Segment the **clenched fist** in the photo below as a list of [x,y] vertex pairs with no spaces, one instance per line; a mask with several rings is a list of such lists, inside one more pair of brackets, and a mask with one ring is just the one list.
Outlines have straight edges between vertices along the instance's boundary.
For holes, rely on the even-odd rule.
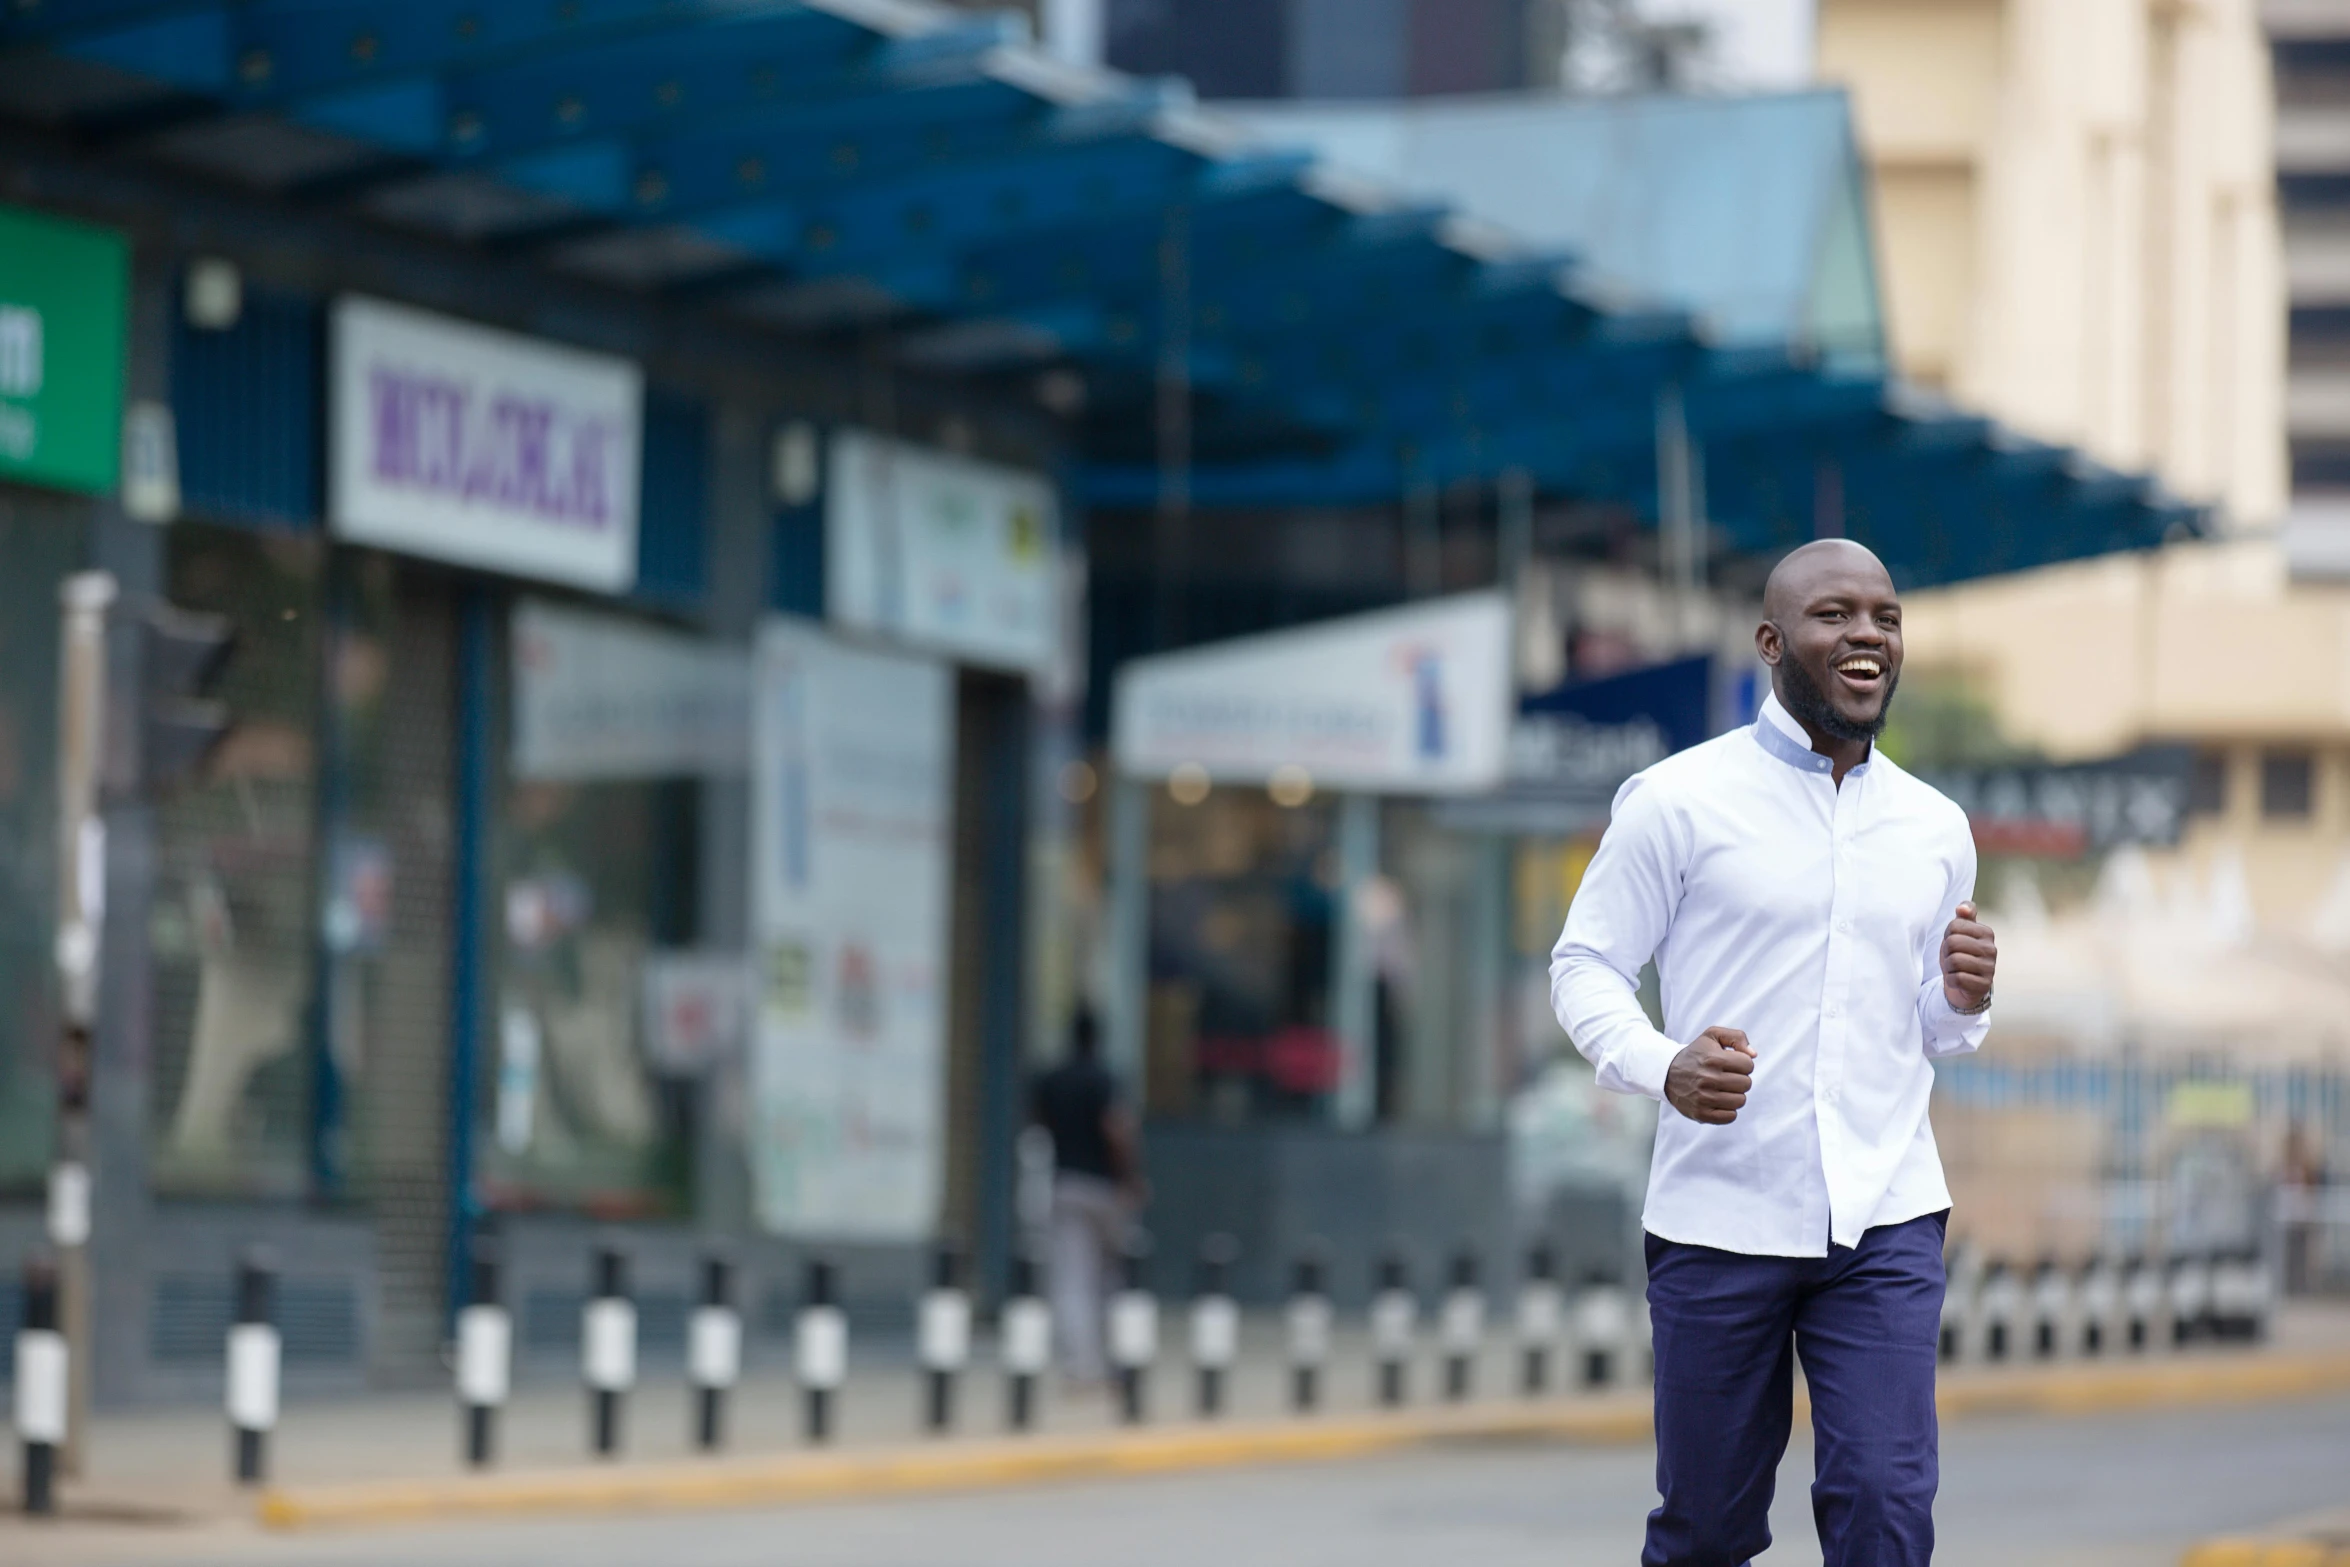
[[1946,997],[1953,1008],[1963,1013],[1981,1010],[1988,1002],[1992,991],[1996,959],[1996,944],[1992,930],[1976,918],[1977,908],[1971,901],[1959,904],[1941,945],[1940,964]]
[[1709,1027],[1673,1059],[1663,1088],[1667,1103],[1694,1122],[1719,1125],[1734,1121],[1748,1094],[1756,1055],[1742,1031],[1724,1027]]

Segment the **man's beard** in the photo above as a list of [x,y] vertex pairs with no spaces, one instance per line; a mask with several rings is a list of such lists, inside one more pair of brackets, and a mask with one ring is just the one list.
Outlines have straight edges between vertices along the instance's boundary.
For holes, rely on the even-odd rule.
[[1791,715],[1814,731],[1842,741],[1873,741],[1885,727],[1898,682],[1898,671],[1887,674],[1884,698],[1874,719],[1857,722],[1840,713],[1803,665],[1791,657],[1783,659],[1779,667],[1782,677],[1781,701]]

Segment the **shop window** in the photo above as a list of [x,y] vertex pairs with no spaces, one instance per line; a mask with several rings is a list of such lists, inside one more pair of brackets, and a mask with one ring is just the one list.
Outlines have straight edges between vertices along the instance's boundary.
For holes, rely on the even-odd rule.
[[640,996],[646,962],[660,952],[692,946],[698,934],[699,784],[690,779],[515,777],[506,783],[498,823],[498,958],[488,1041],[483,1168],[491,1202],[506,1207],[554,1207],[612,1217],[679,1216],[691,1206],[692,1084],[653,1071],[640,1032]]
[[317,540],[184,524],[171,530],[166,548],[168,598],[183,607],[226,615],[238,639],[218,689],[236,726],[200,778],[165,795],[156,811],[156,887],[153,908],[152,1154],[156,1189],[173,1193],[294,1194],[304,1188],[312,1102],[308,1020],[314,947],[313,816],[315,794],[320,548]]
[[2227,805],[2229,770],[2229,756],[2224,750],[2206,749],[2196,752],[2192,760],[2189,782],[2188,810],[2190,815],[2207,816],[2223,816]]
[[1336,1090],[1339,1047],[1329,1012],[1337,879],[1334,811],[1325,797],[1285,810],[1260,790],[1229,788],[1186,806],[1161,797],[1154,805],[1151,850],[1150,971],[1144,1100],[1151,1115],[1228,1122],[1327,1120]]
[[2261,761],[2261,808],[2263,817],[2272,820],[2295,820],[2308,818],[2312,814],[2314,798],[2314,760],[2310,752],[2298,750],[2271,750],[2263,754]]
[[171,349],[172,393],[183,507],[191,515],[230,522],[299,528],[312,526],[320,513],[321,346],[318,309],[311,299],[247,288],[235,323],[223,329],[203,329],[176,315]]

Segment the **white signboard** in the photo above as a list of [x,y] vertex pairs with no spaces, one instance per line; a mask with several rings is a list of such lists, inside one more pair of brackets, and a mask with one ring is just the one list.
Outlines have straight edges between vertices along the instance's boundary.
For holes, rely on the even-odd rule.
[[332,325],[330,412],[330,512],[335,533],[352,541],[490,571],[610,592],[628,589],[635,577],[642,411],[641,372],[628,362],[365,298],[338,299]]
[[620,618],[524,598],[512,613],[513,692],[512,761],[518,778],[557,781],[741,775],[749,768],[750,658],[747,651]]
[[952,782],[953,687],[951,670],[936,661],[849,647],[805,622],[776,621],[762,633],[755,680],[753,891],[759,986],[752,1064],[751,1163],[757,1212],[771,1233],[913,1241],[934,1233],[941,1191]]
[[1058,509],[1053,487],[1038,475],[895,441],[863,431],[841,429],[832,436],[825,505],[828,613],[841,623],[867,628],[980,665],[1030,672],[1047,671],[1060,643],[1061,578],[1057,568]]
[[1319,787],[1368,792],[1438,795],[1488,790],[1504,777],[1512,691],[1509,601],[1499,592],[1481,592],[1133,661],[1118,676],[1113,709],[1113,745],[1118,769],[1133,776],[1162,776],[1190,764],[1219,781],[1262,782],[1284,767],[1302,768]]

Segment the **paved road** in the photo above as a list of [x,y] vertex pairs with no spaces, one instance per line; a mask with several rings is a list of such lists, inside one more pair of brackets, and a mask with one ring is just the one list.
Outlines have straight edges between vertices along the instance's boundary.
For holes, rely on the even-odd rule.
[[[1419,1452],[1364,1461],[741,1513],[526,1523],[238,1542],[173,1558],[218,1567],[540,1567],[1135,1567],[1616,1567],[1636,1561],[1642,1516],[1652,1500],[1648,1452],[1490,1445]],[[1946,1431],[1939,1562],[1948,1567],[2145,1567],[2172,1563],[2195,1537],[2350,1502],[2350,1399],[2074,1419],[1973,1420]],[[1770,1567],[1818,1563],[1808,1512],[1809,1446],[1798,1442],[1783,1468]]]

